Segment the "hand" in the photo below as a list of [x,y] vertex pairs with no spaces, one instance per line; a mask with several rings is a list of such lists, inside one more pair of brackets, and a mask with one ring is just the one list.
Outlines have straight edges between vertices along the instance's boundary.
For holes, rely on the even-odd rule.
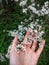
[[[33,43],[32,48],[31,45],[26,45],[25,43],[25,39],[29,37],[28,36],[30,33],[30,31],[28,30],[22,44],[23,44],[26,49],[26,51],[24,52],[21,51],[20,53],[21,57],[22,62],[21,60],[22,63],[23,61],[23,65],[37,65],[37,63],[41,53],[43,50],[45,44],[45,40],[41,40],[43,41],[39,44],[41,44],[36,52],[35,51],[37,43],[37,42],[36,38]],[[32,43],[31,40],[30,43]],[[30,47],[31,47],[31,48],[30,49]]]
[[25,47],[26,51],[24,53],[21,49],[19,54],[16,50],[13,49],[16,47],[18,40],[17,38],[14,38],[12,46],[10,53],[10,65],[37,65],[37,63],[41,53],[43,50],[45,44],[45,40],[42,41],[41,43],[42,43],[39,47],[37,51],[35,53],[35,49],[37,44],[37,40],[34,40],[32,47],[30,48],[31,45],[26,45],[24,40],[25,40],[25,38],[27,38],[30,33],[31,32],[27,31],[26,35],[24,39],[23,42],[23,46]]

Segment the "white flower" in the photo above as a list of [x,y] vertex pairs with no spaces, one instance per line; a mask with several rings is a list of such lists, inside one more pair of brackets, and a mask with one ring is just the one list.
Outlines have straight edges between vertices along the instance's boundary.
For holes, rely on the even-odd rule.
[[13,30],[11,34],[12,37],[16,36],[15,32]]
[[28,22],[28,20],[26,19],[23,21]]
[[[5,57],[9,59],[9,54],[7,54],[9,53],[5,54]],[[9,50],[9,52],[10,52],[10,51]]]
[[45,32],[43,31],[41,31],[42,36]]
[[23,22],[21,20],[21,25],[23,25]]
[[6,58],[10,59],[8,58],[10,58],[9,54],[10,56],[10,52],[12,45],[12,43],[8,48],[8,50],[6,54],[5,53]]
[[43,4],[45,4],[45,7],[47,7],[49,2],[47,1]]
[[23,8],[23,13],[27,13],[27,8],[25,8],[24,10]]
[[36,21],[39,21],[39,19],[36,19]]
[[41,15],[44,16],[44,12],[40,11]]
[[13,1],[18,2],[20,0],[15,0]]
[[36,30],[33,31],[36,33],[38,33],[38,31]]
[[31,10],[32,10],[33,13],[36,12],[36,8],[31,6],[27,7]]
[[31,22],[30,26],[33,30],[34,27],[33,24]]
[[6,60],[2,54],[0,52],[0,60],[1,62],[6,61]]
[[36,5],[39,7],[39,4]]
[[22,1],[20,2],[20,6],[22,6],[22,7],[26,5],[27,1],[27,0],[26,1]]
[[18,29],[21,31],[22,31],[23,25],[18,25]]
[[4,28],[3,32],[7,31],[5,30]]
[[48,14],[49,12],[47,9],[45,12],[45,14]]
[[41,38],[44,33],[42,30],[40,33],[39,31],[38,38]]
[[35,3],[32,3],[32,6],[35,6]]
[[37,14],[39,16],[40,16],[40,12],[38,10],[34,13]]
[[29,18],[29,20],[32,20],[33,16],[33,13]]
[[43,11],[43,12],[47,10],[43,7],[41,11]]
[[11,31],[8,31],[8,36],[12,36],[13,37],[17,36],[18,32],[19,31],[13,31],[15,30]]
[[38,16],[41,16],[40,12],[39,14],[38,12]]
[[27,27],[23,27],[25,28],[23,29],[27,31],[28,28]]
[[22,35],[21,31],[19,34]]

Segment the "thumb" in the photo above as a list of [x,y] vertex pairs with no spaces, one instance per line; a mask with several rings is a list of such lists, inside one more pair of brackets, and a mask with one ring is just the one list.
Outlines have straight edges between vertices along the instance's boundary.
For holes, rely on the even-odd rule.
[[12,47],[16,47],[16,46],[18,42],[18,37],[15,37],[12,43]]

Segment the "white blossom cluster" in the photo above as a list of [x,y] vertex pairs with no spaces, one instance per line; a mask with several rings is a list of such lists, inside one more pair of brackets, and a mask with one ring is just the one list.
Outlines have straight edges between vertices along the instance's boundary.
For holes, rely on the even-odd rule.
[[[30,4],[32,5],[27,6],[27,8],[23,8],[23,13],[27,13],[27,10],[31,9],[29,10],[33,11],[31,12],[38,15],[39,16],[49,15],[49,1],[46,1],[42,7],[41,9],[37,9],[35,6],[35,3]],[[37,7],[39,7],[39,4],[37,4]]]
[[[25,33],[25,30],[26,32],[29,28],[31,33],[34,31],[36,35],[35,37],[29,36],[29,40],[30,39],[34,40],[35,38],[40,42],[41,42],[43,38],[42,37],[42,36],[44,33],[43,29],[42,31],[42,26],[40,25],[36,22],[32,22],[29,24],[27,25],[29,26],[24,26],[23,22],[21,22],[21,25],[18,25],[18,30],[8,31],[6,32],[10,33],[8,35],[13,37],[18,36],[20,42],[21,41],[22,42],[23,37],[24,39],[24,34],[22,33]],[[6,55],[5,55],[8,59],[9,57],[9,53],[11,48],[11,44],[8,48],[8,51]],[[17,48],[22,48],[24,52],[25,50],[25,49],[21,44],[17,46]],[[28,43],[26,40],[24,41],[27,43]],[[18,49],[18,50],[19,50],[20,49]]]
[[6,60],[2,54],[0,52],[0,60],[1,62],[6,61]]
[[13,37],[17,36],[19,38],[19,42],[20,40],[21,42],[24,37],[24,35],[23,35],[27,29],[26,25],[25,27],[23,27],[22,23],[21,25],[18,25],[18,30],[8,31],[6,32],[10,33],[8,35]]
[[[27,13],[27,9],[28,11],[31,10],[33,12],[31,13],[37,14],[39,16],[49,15],[49,1],[44,2],[44,4],[41,8],[41,9],[38,8],[38,9],[34,6],[36,5],[34,1],[35,0],[31,0],[32,5],[31,3],[28,7],[27,5],[27,1],[29,0],[20,0],[20,2],[19,4],[22,8],[22,12],[25,13]],[[41,6],[38,4],[37,4],[37,7]],[[27,7],[26,8],[24,7],[26,4]],[[19,1],[19,0],[15,0],[16,2]]]
[[37,35],[39,38],[42,37],[42,36],[44,32],[43,29],[41,32],[42,26],[40,25],[36,22],[35,23],[31,22],[31,23],[27,25],[29,26],[24,26],[23,22],[22,21],[20,25],[18,25],[18,30],[8,31],[6,32],[10,33],[8,35],[13,37],[18,36],[18,37],[21,42],[24,37],[24,34],[27,30],[28,29],[30,28],[35,31],[38,35]]
[[27,1],[28,0],[23,0],[20,2],[20,6],[24,7],[26,5]]
[[[24,7],[27,3],[28,0],[20,0],[20,6]],[[36,0],[31,0],[31,3],[35,1]]]
[[41,42],[43,38],[42,37],[43,33],[44,35],[44,30],[43,32],[42,27],[42,26],[37,23],[37,22],[33,23],[34,22],[30,23],[29,27],[30,25],[30,31],[35,33],[35,37],[32,37],[33,41],[35,39],[37,39],[37,41]]
[[27,8],[23,8],[23,13],[27,13]]

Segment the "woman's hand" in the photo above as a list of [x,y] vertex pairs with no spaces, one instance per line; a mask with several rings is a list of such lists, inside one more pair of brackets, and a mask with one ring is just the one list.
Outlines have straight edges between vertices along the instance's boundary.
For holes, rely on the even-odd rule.
[[[32,47],[31,45],[27,45],[25,44],[25,40],[28,36],[30,33],[30,31],[28,30],[23,41],[22,45],[25,47],[26,51],[25,52],[21,50],[20,49],[19,53],[15,50],[16,44],[17,46],[18,41],[17,37],[14,38],[12,46],[10,53],[10,65],[37,65],[37,63],[41,53],[43,50],[45,44],[45,40],[42,40],[41,44],[36,52],[35,51],[36,46],[37,44],[37,40],[34,40]],[[32,43],[32,41],[29,42]]]

